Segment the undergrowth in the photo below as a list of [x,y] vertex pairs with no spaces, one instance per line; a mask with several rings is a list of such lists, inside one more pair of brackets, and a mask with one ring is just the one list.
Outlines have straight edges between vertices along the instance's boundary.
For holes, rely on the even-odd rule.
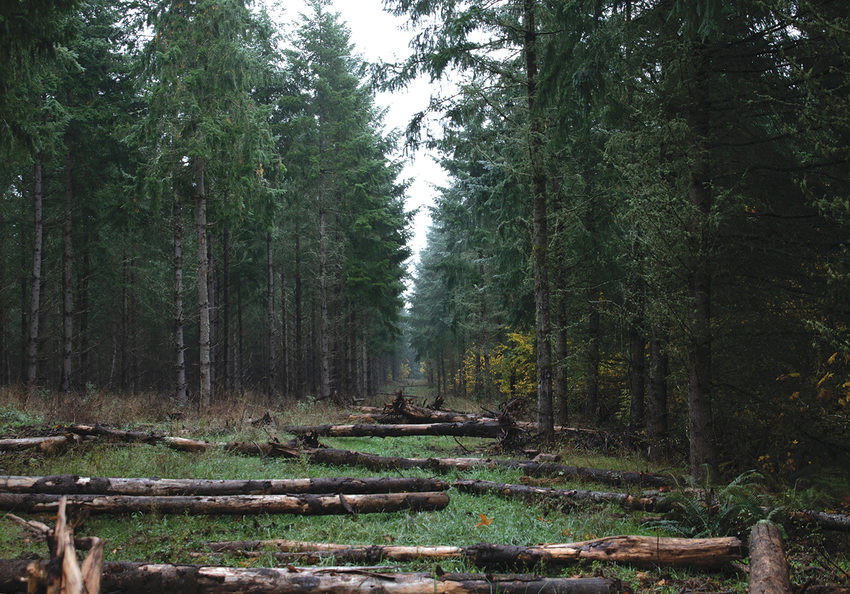
[[[582,504],[570,510],[493,495],[474,495],[450,489],[450,505],[441,511],[362,514],[351,516],[306,516],[278,514],[203,516],[138,513],[120,516],[95,515],[79,519],[78,535],[96,535],[106,539],[105,560],[264,566],[280,565],[270,551],[253,558],[213,554],[207,543],[215,541],[285,539],[358,545],[470,545],[482,542],[516,545],[579,541],[620,534],[700,536],[722,534],[745,535],[747,526],[763,515],[768,496],[757,473],[746,473],[725,487],[689,484],[671,494],[679,511],[660,521],[655,515],[631,512],[607,505]],[[282,430],[283,425],[343,422],[349,411],[324,402],[287,403],[249,394],[237,403],[217,402],[209,415],[190,410],[176,416],[170,402],[157,402],[150,394],[137,398],[114,398],[98,393],[83,395],[84,402],[71,407],[52,396],[37,396],[25,401],[17,393],[0,393],[0,429],[3,437],[31,434],[68,422],[99,422],[119,427],[157,431],[219,441],[286,441],[293,437]],[[57,456],[33,451],[6,452],[0,460],[0,473],[29,475],[68,474],[95,476],[243,479],[342,476],[430,476],[425,469],[378,472],[358,468],[314,465],[300,459],[250,457],[216,450],[200,453],[177,452],[162,445],[109,443],[94,441],[75,444]],[[537,569],[553,575],[600,575],[622,579],[638,592],[678,592],[686,590],[745,592],[745,579],[734,573],[709,573],[697,570],[646,568],[594,563],[574,566],[558,571]],[[332,447],[397,456],[436,457],[485,455],[491,440],[447,437],[407,437],[403,438],[328,438],[321,441]],[[557,446],[565,464],[653,472],[683,472],[663,464],[652,464],[634,453],[601,454],[564,443]],[[47,553],[45,544],[9,521],[0,521],[0,558],[44,558]],[[477,468],[466,472],[451,472],[442,477],[449,481],[462,478],[519,484],[522,472],[516,469]],[[466,560],[446,560],[439,563],[441,571],[480,572]],[[434,571],[433,561],[385,564],[411,571]],[[565,481],[555,487],[613,491],[611,486]],[[477,410],[472,403],[448,401],[447,408]],[[846,556],[829,555],[839,564],[846,563]],[[812,555],[811,564],[829,565]],[[427,395],[420,389],[416,398],[423,400]],[[33,517],[51,524],[52,518]]]

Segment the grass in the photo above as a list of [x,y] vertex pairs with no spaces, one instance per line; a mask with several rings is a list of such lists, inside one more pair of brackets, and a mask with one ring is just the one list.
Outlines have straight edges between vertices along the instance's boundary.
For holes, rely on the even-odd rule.
[[[642,522],[644,515],[605,505],[587,504],[570,511],[493,495],[474,495],[451,490],[448,508],[435,512],[404,512],[350,516],[303,516],[288,514],[268,514],[220,517],[139,513],[122,516],[90,516],[77,528],[78,535],[96,535],[107,539],[106,560],[265,566],[278,565],[271,554],[249,559],[211,554],[206,542],[281,538],[353,544],[438,545],[470,545],[482,542],[521,545],[577,541],[619,534],[672,535],[664,526],[649,527]],[[142,428],[219,441],[285,439],[291,437],[275,428],[288,424],[313,424],[343,421],[348,411],[322,403],[267,403],[264,398],[249,395],[230,406],[220,403],[208,414],[187,413],[179,422],[168,417],[172,406],[151,396],[113,398],[100,392],[83,395],[73,406],[50,395],[35,396],[25,401],[17,392],[0,392],[0,433],[3,437],[35,433],[54,424],[97,421],[125,428]],[[303,460],[250,457],[218,451],[191,454],[172,450],[162,445],[134,444],[115,445],[96,441],[76,444],[59,455],[46,455],[35,451],[7,452],[0,460],[0,473],[25,475],[72,474],[95,476],[256,479],[337,476],[428,476],[430,472],[417,469],[380,473],[358,468],[311,465]],[[620,578],[640,592],[678,592],[684,590],[746,592],[746,581],[738,575],[687,570],[643,569],[619,565],[585,563],[559,571],[563,575],[599,575]],[[428,457],[465,456],[491,442],[482,439],[431,437],[328,439],[322,441],[334,447],[387,455]],[[633,455],[613,456],[574,450],[564,444],[560,449],[565,464],[654,472],[671,470]],[[0,521],[0,558],[44,558],[47,554],[46,546],[9,521]],[[517,469],[481,469],[446,474],[445,479],[470,478],[518,484],[521,474]],[[467,561],[455,560],[440,562],[443,571],[477,571]],[[434,562],[388,563],[412,571],[433,571]],[[261,417],[266,410],[271,410],[276,426],[254,427],[247,419]],[[563,488],[616,490],[609,486],[565,481]],[[447,407],[477,411],[475,403],[450,401]],[[416,387],[418,400],[428,397],[421,387]],[[491,521],[488,526],[481,522],[481,514]],[[846,567],[846,553],[837,560]]]

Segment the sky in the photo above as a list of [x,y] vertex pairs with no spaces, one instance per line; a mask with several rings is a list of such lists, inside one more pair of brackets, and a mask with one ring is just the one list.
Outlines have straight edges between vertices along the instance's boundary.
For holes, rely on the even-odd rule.
[[[351,39],[355,52],[368,62],[402,60],[410,54],[408,44],[413,33],[404,29],[405,20],[382,10],[383,0],[332,0],[332,10],[338,12],[351,31]],[[432,205],[437,192],[433,186],[447,186],[447,173],[433,160],[436,155],[423,149],[410,156],[404,157],[407,161],[400,178],[413,180],[407,194],[406,207],[408,211],[419,209],[412,223],[413,236],[410,244],[414,254],[411,266],[418,260],[417,253],[425,247],[427,230],[430,223],[428,207]],[[428,79],[419,79],[405,90],[393,93],[377,93],[376,104],[389,109],[384,120],[388,130],[397,129],[403,132],[413,115],[426,107],[435,88]],[[302,0],[284,0],[282,17],[276,10],[270,9],[276,20],[286,23],[291,31],[291,23],[299,21],[299,13],[308,12]]]

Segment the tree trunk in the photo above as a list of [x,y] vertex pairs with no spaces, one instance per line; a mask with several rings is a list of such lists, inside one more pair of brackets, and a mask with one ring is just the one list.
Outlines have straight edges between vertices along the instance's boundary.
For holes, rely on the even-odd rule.
[[285,426],[282,430],[298,435],[311,434],[317,436],[346,437],[365,436],[376,437],[411,436],[433,435],[477,437],[504,437],[516,430],[509,424],[504,424],[497,421],[474,421],[457,423],[403,424],[322,425],[306,426]]
[[647,436],[650,448],[649,453],[651,458],[657,459],[665,455],[668,427],[667,390],[668,356],[667,352],[666,341],[657,330],[651,338],[650,345],[649,389],[647,403]]
[[272,548],[284,553],[276,558],[293,563],[316,563],[331,558],[336,562],[367,564],[380,563],[386,560],[405,562],[427,560],[463,559],[477,566],[495,568],[520,566],[531,568],[541,565],[555,567],[574,564],[581,561],[619,562],[644,567],[666,566],[681,567],[718,568],[743,557],[741,540],[733,537],[696,539],[624,535],[572,543],[549,544],[536,546],[522,546],[482,543],[469,546],[356,546],[332,543],[315,543],[284,540],[208,543],[214,552],[245,553],[261,549],[263,554]]
[[52,452],[61,447],[69,443],[69,439],[64,436],[47,436],[45,437],[11,438],[5,439],[0,439],[0,450],[20,450],[36,448],[46,452]]
[[671,476],[629,471],[617,471],[568,466],[557,464],[518,460],[470,458],[413,458],[389,457],[352,451],[327,448],[318,448],[294,452],[290,450],[283,455],[297,457],[303,454],[310,462],[336,466],[360,466],[373,470],[422,468],[434,472],[446,472],[454,470],[468,470],[476,468],[517,468],[527,474],[537,476],[555,476],[579,479],[608,484],[620,485],[629,484],[660,487],[673,483]]
[[38,360],[39,322],[41,311],[42,259],[43,243],[43,205],[42,182],[43,163],[40,157],[35,161],[34,170],[33,201],[34,221],[33,255],[29,315],[29,327],[27,347],[26,386],[29,393],[33,392],[36,386],[38,370]]
[[[558,424],[565,425],[569,422],[569,389],[567,371],[568,346],[567,337],[567,316],[566,297],[563,293],[558,296],[556,308],[555,353],[554,378],[554,399],[558,404]],[[556,269],[558,274],[558,286],[563,287],[566,281],[563,264],[559,262]]]
[[274,278],[273,255],[273,246],[272,233],[269,231],[266,236],[267,260],[267,296],[266,345],[267,361],[266,394],[270,397],[274,394],[277,385],[275,373],[275,339],[274,335],[275,325],[274,296]]
[[295,395],[299,398],[303,397],[305,390],[304,363],[304,351],[302,325],[302,295],[300,229],[296,221],[295,240],[295,277],[294,282],[295,348],[294,358],[295,366]]
[[524,38],[523,49],[525,54],[527,99],[529,110],[529,134],[528,145],[533,195],[533,242],[534,286],[536,321],[537,377],[537,420],[541,437],[548,444],[554,440],[554,420],[552,396],[552,376],[549,309],[549,283],[547,269],[547,184],[543,153],[544,132],[542,119],[535,109],[538,73],[537,58],[537,37],[534,0],[523,0]]
[[216,289],[217,281],[216,267],[214,256],[214,237],[212,233],[208,231],[207,236],[207,251],[208,289],[210,328],[210,363],[209,367],[210,383],[210,394],[213,395],[216,391],[216,377],[215,373],[216,365],[217,329],[217,321],[218,309]]
[[234,388],[234,377],[232,348],[231,309],[231,290],[230,267],[230,236],[229,229],[225,226],[222,242],[223,260],[222,264],[223,290],[222,306],[223,318],[223,328],[222,332],[223,336],[223,370],[225,390],[230,394]]
[[290,352],[288,342],[288,310],[285,266],[281,264],[280,269],[281,299],[281,351],[280,358],[281,366],[280,379],[281,393],[286,397],[290,392],[290,369],[289,360]]
[[778,528],[772,522],[763,520],[757,523],[752,529],[749,541],[750,571],[748,593],[753,594],[788,594],[792,591],[789,574],[789,568],[781,538]]
[[211,404],[210,345],[210,319],[208,285],[207,228],[205,178],[204,164],[201,159],[196,159],[194,165],[198,252],[198,277],[197,281],[199,314],[199,404],[202,409],[208,409]]
[[89,296],[89,282],[91,275],[90,245],[91,241],[87,225],[84,224],[84,240],[82,244],[82,269],[78,279],[78,304],[79,326],[77,334],[79,342],[79,355],[78,378],[79,385],[85,386],[92,381],[92,375],[90,363]]
[[6,238],[9,233],[6,227],[5,217],[5,213],[0,210],[0,255],[0,289],[0,385],[7,385],[11,383],[9,340],[8,326],[9,322],[7,305],[5,294],[7,286],[5,281],[6,261],[5,255],[7,254]]
[[175,399],[178,406],[184,408],[188,403],[185,358],[184,327],[183,298],[183,264],[182,241],[183,230],[182,219],[182,208],[177,189],[174,187],[172,216],[173,238],[174,284],[174,362],[175,384]]
[[323,190],[320,190],[319,205],[319,253],[320,269],[319,273],[320,291],[320,326],[319,330],[320,352],[320,398],[327,399],[331,394],[330,380],[330,366],[328,303],[328,266],[326,218]]
[[595,286],[591,286],[588,290],[589,315],[588,320],[588,337],[586,369],[586,414],[589,419],[599,422],[602,415],[599,391],[599,373],[600,357],[599,344],[600,318],[598,302],[599,295]]
[[689,201],[691,206],[689,288],[688,396],[689,428],[689,459],[691,476],[704,477],[706,469],[716,471],[716,451],[712,411],[711,338],[711,281],[709,220],[712,203],[711,182],[707,143],[710,128],[708,107],[707,60],[704,48],[696,46],[693,57],[695,70],[691,90],[689,119],[691,138]]
[[[210,566],[104,562],[101,582],[103,591],[132,594],[154,592],[258,593],[287,592],[293,593],[332,592],[339,594],[366,592],[381,592],[387,594],[490,594],[494,592],[513,594],[532,592],[558,592],[564,594],[617,594],[631,591],[618,580],[599,578],[550,578],[518,574],[459,574],[447,573],[437,576],[432,572],[418,573],[379,573],[358,568],[336,568],[326,567],[311,569],[300,567],[270,568],[241,568]],[[27,591],[27,574],[40,571],[43,562],[20,560],[1,560],[0,565],[0,591]]]
[[[405,509],[420,511],[442,510],[449,502],[449,496],[443,492],[418,492],[414,493],[399,493],[318,495],[314,494],[286,495],[182,496],[67,495],[67,506],[79,512],[117,514],[140,512],[207,514],[238,514],[287,513],[303,515],[319,515],[390,512]],[[26,511],[32,513],[46,513],[55,512],[63,495],[41,494],[20,494],[0,493],[0,509]]]
[[72,357],[73,335],[73,261],[72,238],[72,200],[73,196],[72,181],[72,159],[70,139],[66,134],[65,142],[66,149],[64,179],[65,185],[65,199],[63,221],[63,347],[62,373],[60,384],[60,392],[66,394],[72,390]]
[[246,480],[128,478],[82,477],[74,475],[55,475],[51,476],[0,476],[0,491],[12,493],[123,495],[130,496],[186,496],[272,495],[293,494],[366,494],[445,491],[450,486],[440,479],[384,477],[362,478],[339,477],[321,478]]

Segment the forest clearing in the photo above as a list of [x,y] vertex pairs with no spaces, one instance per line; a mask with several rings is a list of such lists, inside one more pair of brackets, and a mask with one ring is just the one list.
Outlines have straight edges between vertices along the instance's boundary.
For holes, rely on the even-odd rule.
[[[66,518],[79,554],[102,547],[102,591],[320,591],[398,591],[527,592],[847,592],[850,515],[831,514],[839,523],[825,524],[802,508],[810,502],[754,476],[708,494],[684,479],[685,468],[651,463],[624,443],[604,454],[599,443],[589,445],[567,433],[548,456],[526,448],[538,441],[532,430],[509,444],[497,437],[410,435],[395,437],[307,437],[294,429],[363,412],[327,403],[271,405],[262,398],[246,399],[240,407],[220,405],[212,416],[192,414],[170,419],[169,410],[132,397],[118,408],[104,395],[78,410],[57,407],[58,400],[13,399],[7,391],[2,406],[3,455],[0,482],[0,591],[24,591],[33,560],[50,558],[45,534],[57,520],[60,496],[67,500]],[[422,384],[405,387],[408,397],[375,396],[376,409],[396,421],[406,411],[421,421],[433,394]],[[430,460],[430,465],[378,469],[363,465],[361,459],[317,461],[310,454],[317,448],[360,454],[376,460]],[[449,402],[455,410],[462,403],[467,417],[479,416],[472,402]],[[755,542],[749,532],[757,527],[774,533]],[[393,503],[392,497],[423,496],[425,501]],[[46,440],[59,435],[70,437],[67,444]],[[757,546],[778,549],[766,554],[753,550]],[[784,576],[787,589],[771,589]],[[285,498],[306,507],[280,505]],[[461,413],[433,409],[435,416]],[[47,566],[40,579],[49,582]]]
[[[850,17],[847,2],[824,0],[216,0],[31,0],[0,2],[0,511],[0,589],[57,592],[57,580],[103,590],[480,591],[838,592],[848,588],[850,493]],[[441,171],[431,180],[425,160]]]

